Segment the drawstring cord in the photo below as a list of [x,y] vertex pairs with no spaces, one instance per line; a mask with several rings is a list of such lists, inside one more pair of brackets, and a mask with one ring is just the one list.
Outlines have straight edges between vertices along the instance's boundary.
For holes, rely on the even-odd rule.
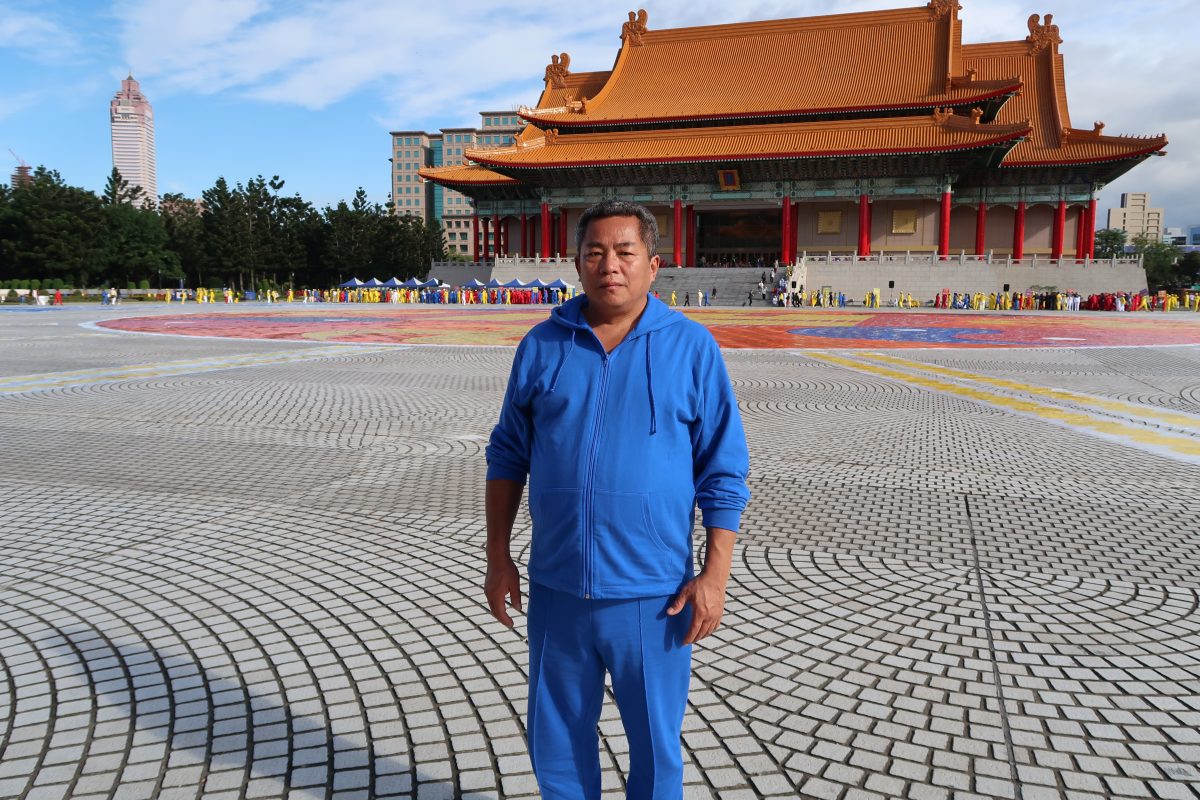
[[570,346],[560,361],[553,376],[551,384],[547,394],[554,394],[560,377],[566,362],[573,352],[576,342],[576,329],[572,328]]
[[[657,429],[657,424],[655,402],[653,387],[653,379],[651,349],[651,333],[647,332],[645,337],[646,347],[646,368],[647,386],[650,414],[650,424],[649,435],[656,435]],[[555,393],[561,374],[567,361],[573,353],[576,345],[576,330],[572,329],[571,341],[569,346],[558,364],[549,387],[548,394]]]
[[647,384],[650,412],[650,426],[649,435],[656,435],[656,416],[652,376],[651,351],[651,332],[647,332],[645,337],[646,343],[646,366]]

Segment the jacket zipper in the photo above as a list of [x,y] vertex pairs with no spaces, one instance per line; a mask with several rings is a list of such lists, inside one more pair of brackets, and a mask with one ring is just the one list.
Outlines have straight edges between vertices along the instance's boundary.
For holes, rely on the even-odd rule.
[[583,579],[584,599],[591,599],[593,591],[592,580],[592,538],[594,507],[594,475],[596,462],[598,455],[598,441],[604,414],[608,384],[609,356],[602,348],[602,370],[596,410],[590,439],[587,469],[585,474],[584,511],[584,536],[583,540],[584,572]]

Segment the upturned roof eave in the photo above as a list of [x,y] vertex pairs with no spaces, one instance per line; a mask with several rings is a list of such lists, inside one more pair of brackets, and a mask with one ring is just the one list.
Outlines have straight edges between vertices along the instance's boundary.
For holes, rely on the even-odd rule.
[[887,148],[875,148],[856,150],[807,151],[775,152],[751,154],[720,154],[697,156],[669,156],[654,158],[614,159],[592,159],[568,162],[551,162],[517,163],[498,161],[485,162],[489,168],[511,171],[558,169],[570,169],[606,166],[643,166],[676,164],[795,160],[903,155],[923,155],[931,153],[960,152],[1006,144],[1013,146],[1030,133],[1027,129],[1016,133],[977,142],[925,147]]
[[911,110],[922,110],[940,107],[958,107],[986,101],[1014,93],[1022,88],[1020,80],[983,94],[954,99],[946,98],[935,100],[888,104],[880,104],[796,110],[774,110],[705,114],[664,115],[656,117],[572,120],[569,116],[557,117],[539,114],[536,108],[518,112],[518,116],[531,124],[567,127],[606,127],[635,126],[676,122],[733,120],[812,116],[831,114],[851,114]]
[[999,166],[1008,168],[1072,166],[1109,163],[1152,155],[1162,150],[1166,146],[1166,142],[1154,146],[1126,153],[1116,154],[1108,156],[1071,159],[1046,159],[1034,161],[1002,162]]

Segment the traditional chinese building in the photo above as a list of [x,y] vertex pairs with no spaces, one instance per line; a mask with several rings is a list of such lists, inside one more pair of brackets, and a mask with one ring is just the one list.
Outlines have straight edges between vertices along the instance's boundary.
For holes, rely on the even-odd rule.
[[573,226],[583,208],[606,197],[640,201],[659,215],[664,259],[687,266],[762,259],[792,262],[804,251],[865,256],[886,252],[1085,258],[1091,256],[1098,190],[1148,157],[1163,154],[1166,137],[1106,136],[1102,122],[1083,129],[1073,126],[1068,110],[1059,30],[1050,16],[1031,15],[1024,38],[996,43],[963,44],[956,0],[931,0],[926,7],[664,30],[653,29],[646,11],[630,12],[611,71],[572,72],[569,54],[553,55],[537,107],[519,109],[526,124],[510,147],[466,151],[466,164],[421,170],[421,176],[472,198],[476,260],[500,253],[527,257],[573,254]]

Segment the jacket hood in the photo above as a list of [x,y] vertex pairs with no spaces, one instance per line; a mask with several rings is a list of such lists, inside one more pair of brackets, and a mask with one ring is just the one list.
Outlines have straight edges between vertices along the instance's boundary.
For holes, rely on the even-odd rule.
[[[626,338],[634,339],[669,326],[683,322],[686,318],[681,314],[673,310],[651,294],[647,294],[647,304],[641,316]],[[556,323],[574,331],[591,330],[584,316],[583,312],[588,302],[587,296],[582,294],[554,308],[551,313],[551,319]]]

